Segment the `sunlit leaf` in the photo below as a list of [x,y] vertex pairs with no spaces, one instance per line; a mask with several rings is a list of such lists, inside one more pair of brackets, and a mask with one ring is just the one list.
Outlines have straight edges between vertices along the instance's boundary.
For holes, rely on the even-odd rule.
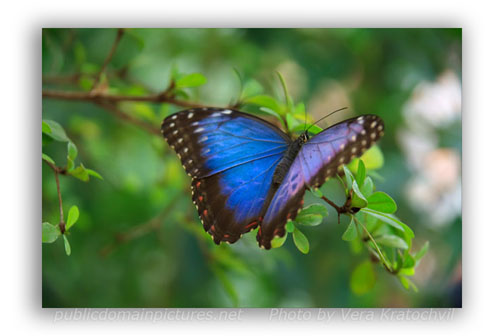
[[195,73],[184,76],[176,81],[176,86],[179,88],[184,88],[195,87],[200,86],[206,83],[206,77],[199,73]]
[[69,210],[67,218],[66,226],[66,230],[69,230],[75,223],[78,220],[79,216],[79,210],[77,206],[75,205],[73,205]]
[[66,251],[67,256],[70,256],[71,254],[71,247],[69,242],[66,236],[67,235],[63,235],[64,243],[65,253]]
[[295,245],[301,253],[307,254],[309,251],[309,242],[305,235],[298,229],[294,228],[293,234],[293,238]]
[[288,234],[287,233],[282,237],[276,236],[272,239],[271,244],[272,248],[277,248],[282,247],[285,242],[287,238]]
[[393,213],[397,210],[397,206],[394,200],[390,196],[383,192],[376,192],[367,198],[368,203],[367,208],[386,213]]
[[42,159],[49,162],[53,164],[55,164],[55,162],[51,157],[44,153],[42,153]]
[[358,163],[359,159],[363,161],[365,166],[367,170],[374,170],[378,169],[382,167],[384,163],[384,159],[383,154],[380,148],[376,144],[370,148],[358,159],[357,158],[351,161],[348,166],[352,171],[356,172],[358,168]]
[[81,165],[70,171],[68,173],[72,176],[85,182],[89,181],[89,174],[87,170],[83,165],[81,162]]
[[288,220],[286,224],[286,231],[290,233],[292,233],[294,230],[295,229],[294,224],[292,220]]
[[103,180],[103,177],[97,172],[91,169],[87,168],[86,170],[89,176],[93,176],[102,180]]

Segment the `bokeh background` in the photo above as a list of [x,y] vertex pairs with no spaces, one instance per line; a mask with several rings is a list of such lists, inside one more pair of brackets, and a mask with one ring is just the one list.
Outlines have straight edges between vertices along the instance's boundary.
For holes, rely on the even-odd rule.
[[[73,203],[79,206],[80,217],[69,238],[72,245],[72,256],[65,256],[62,239],[53,244],[42,244],[42,302],[44,307],[455,307],[461,306],[462,229],[461,214],[461,53],[462,29],[127,29],[106,71],[110,93],[142,95],[165,90],[173,73],[201,73],[208,79],[205,85],[188,91],[188,100],[211,106],[225,106],[237,100],[240,85],[235,70],[256,89],[261,86],[265,93],[278,97],[282,95],[276,72],[281,73],[294,100],[305,103],[308,112],[316,119],[340,107],[349,106],[348,112],[333,115],[323,127],[353,115],[372,113],[380,115],[385,121],[387,135],[379,142],[385,159],[376,187],[392,196],[398,204],[397,216],[415,231],[414,250],[429,240],[431,248],[419,265],[413,278],[420,292],[405,291],[395,278],[376,265],[377,283],[368,293],[357,295],[350,289],[350,276],[356,265],[367,257],[365,253],[355,253],[341,237],[346,225],[338,225],[334,211],[320,226],[304,229],[310,241],[310,254],[300,254],[290,238],[282,248],[266,251],[257,248],[254,234],[245,235],[237,244],[216,246],[204,232],[190,198],[190,183],[177,158],[161,138],[123,121],[93,103],[43,98],[42,118],[58,121],[79,149],[79,160],[102,175],[105,180],[91,179],[87,184],[71,177],[60,177],[65,214]],[[43,88],[78,91],[89,90],[116,37],[117,29],[43,29],[42,34],[42,58]],[[170,104],[121,103],[121,109],[157,128],[165,116],[182,108]],[[55,224],[59,221],[58,201],[53,171],[44,164],[42,168],[42,219]],[[43,148],[60,166],[66,163],[66,145],[53,143]]]

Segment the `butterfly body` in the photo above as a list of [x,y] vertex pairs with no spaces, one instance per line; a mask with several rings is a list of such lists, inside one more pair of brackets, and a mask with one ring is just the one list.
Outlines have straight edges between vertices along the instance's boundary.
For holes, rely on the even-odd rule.
[[277,166],[273,175],[273,185],[280,185],[291,166],[297,155],[306,141],[308,140],[308,132],[303,132],[297,139],[290,144],[284,155],[282,159]]
[[305,131],[295,141],[275,126],[257,117],[231,109],[200,108],[182,111],[167,117],[162,124],[162,132],[166,140],[179,156],[186,171],[193,179],[191,187],[193,199],[204,227],[217,244],[223,241],[234,243],[245,233],[259,226],[257,239],[261,247],[270,248],[272,238],[285,235],[285,224],[288,219],[294,219],[302,205],[304,192],[308,188],[321,186],[326,179],[336,174],[339,166],[347,163],[353,158],[361,154],[383,135],[383,123],[379,117],[370,115],[350,119],[337,124],[310,138]]

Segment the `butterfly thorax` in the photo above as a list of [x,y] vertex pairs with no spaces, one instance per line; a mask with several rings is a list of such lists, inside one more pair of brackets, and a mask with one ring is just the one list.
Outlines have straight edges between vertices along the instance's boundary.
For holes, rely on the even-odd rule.
[[290,144],[287,150],[279,163],[276,168],[273,175],[273,184],[277,186],[281,184],[284,178],[288,172],[290,167],[304,144],[308,141],[309,137],[307,132],[303,132],[299,137]]

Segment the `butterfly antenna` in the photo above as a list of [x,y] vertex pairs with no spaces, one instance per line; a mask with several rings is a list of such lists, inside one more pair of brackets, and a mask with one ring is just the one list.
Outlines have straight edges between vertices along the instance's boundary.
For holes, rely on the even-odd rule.
[[307,117],[307,113],[305,108],[304,111],[304,118],[305,116],[304,125],[304,131],[306,131]]
[[344,110],[348,108],[347,107],[343,107],[343,108],[338,109],[321,118],[308,127],[309,128],[305,131],[307,131],[314,125],[325,119],[330,116],[336,113]]

